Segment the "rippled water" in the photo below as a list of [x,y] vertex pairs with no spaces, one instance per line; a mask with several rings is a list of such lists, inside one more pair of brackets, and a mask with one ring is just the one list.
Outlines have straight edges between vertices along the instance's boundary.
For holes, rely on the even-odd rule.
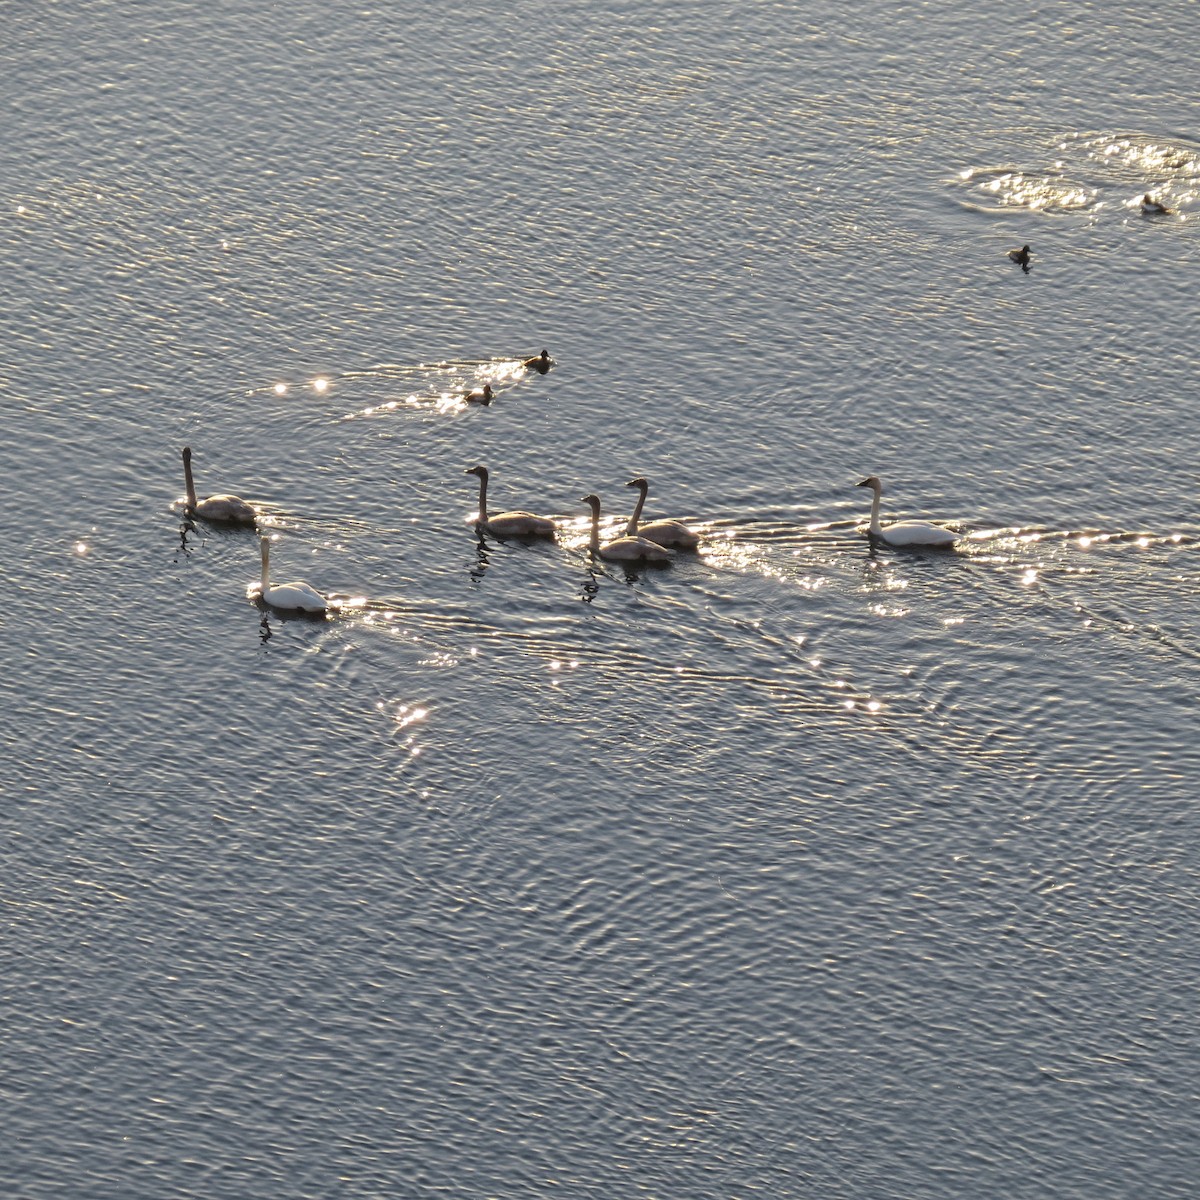
[[[4,1194],[16,1197],[736,1196],[1190,1198],[1200,1169],[1195,1076],[1197,690],[1195,344],[1200,186],[1189,6],[587,5],[162,5],[4,5],[0,354],[6,493],[4,952]],[[201,492],[238,491],[260,507],[281,576],[307,578],[339,601],[326,621],[262,612],[245,597],[259,567],[254,533],[180,522],[182,445],[191,444]],[[647,515],[686,518],[705,540],[665,569],[636,572],[588,558],[585,493],[597,491],[615,532],[641,473],[652,481]],[[870,548],[862,476],[883,477],[885,514],[944,519],[965,535],[951,554]],[[491,467],[493,505],[553,514],[564,528],[556,545],[476,541],[474,463]],[[545,345],[556,364],[544,377],[517,365]],[[460,399],[487,381],[498,395],[487,408]],[[1142,216],[1147,191],[1176,212]],[[1029,243],[1028,274],[1005,256]]]

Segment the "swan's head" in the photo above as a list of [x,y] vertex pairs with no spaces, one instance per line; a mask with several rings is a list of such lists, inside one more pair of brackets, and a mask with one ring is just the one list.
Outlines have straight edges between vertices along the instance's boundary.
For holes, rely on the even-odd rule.
[[470,468],[465,469],[464,473],[474,475],[482,480],[486,480],[488,476],[488,472],[487,468],[481,465],[477,465]]
[[600,508],[600,500],[598,496],[594,494],[589,494],[581,498],[581,502],[588,504],[591,508],[594,514],[598,515]]
[[648,489],[648,481],[643,477],[638,477],[628,481],[625,485],[626,487]]
[[874,490],[880,490],[882,485],[878,477],[870,476],[860,481],[856,486],[863,487],[868,487]]
[[181,455],[182,459],[185,464],[190,464],[192,456],[192,452],[189,446],[185,446],[182,450]]

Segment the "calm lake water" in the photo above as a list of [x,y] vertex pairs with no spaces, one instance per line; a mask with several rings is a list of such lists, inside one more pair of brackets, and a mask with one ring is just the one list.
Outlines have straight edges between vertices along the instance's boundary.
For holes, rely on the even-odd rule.
[[[1200,140],[1195,82],[1196,5],[644,3],[391,4],[0,3],[0,242],[5,722],[0,1193],[15,1200],[435,1197],[1191,1200],[1200,1177],[1198,879],[1196,332],[1200,319]],[[259,506],[279,577],[308,579],[339,602],[326,621],[261,611],[245,595],[259,568],[254,532],[181,521],[182,446],[192,446],[200,492],[238,491]],[[598,492],[611,531],[630,513],[633,475],[651,479],[647,516],[685,518],[704,538],[699,552],[642,572],[588,558],[585,493]],[[934,517],[965,535],[948,554],[871,547],[866,474],[883,478],[885,517]],[[529,508],[561,522],[557,544],[477,540],[474,463],[490,466],[493,508]],[[546,376],[516,366],[545,346],[556,363]],[[498,394],[489,408],[458,399],[488,381]],[[1176,212],[1143,216],[1148,191]],[[1028,273],[1005,256],[1028,243]]]

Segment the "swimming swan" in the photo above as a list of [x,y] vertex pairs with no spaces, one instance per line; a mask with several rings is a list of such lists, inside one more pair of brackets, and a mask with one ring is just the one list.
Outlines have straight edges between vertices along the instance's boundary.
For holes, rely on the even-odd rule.
[[548,372],[552,364],[551,360],[546,349],[543,349],[540,355],[531,357],[523,360],[520,365],[524,368],[537,370],[539,374],[544,374]]
[[1141,202],[1141,213],[1148,215],[1173,215],[1174,211],[1160,202],[1154,200],[1150,194],[1145,194]]
[[480,482],[479,508],[476,523],[477,530],[486,531],[498,537],[555,537],[556,526],[553,520],[521,510],[508,511],[489,517],[487,510],[488,469],[480,465],[466,469],[464,473],[476,475]]
[[254,524],[257,516],[255,509],[247,502],[239,497],[227,494],[218,494],[198,501],[192,473],[191,463],[192,451],[186,445],[182,451],[187,497],[185,510],[189,516],[198,516],[207,520],[244,524]]
[[626,535],[601,545],[599,534],[600,510],[600,500],[594,493],[582,498],[582,502],[589,504],[592,509],[592,521],[589,548],[592,554],[608,560],[631,562],[661,563],[670,561],[673,556],[672,552],[655,542],[643,537]]
[[328,607],[326,599],[310,585],[304,582],[295,582],[273,585],[269,582],[269,538],[265,536],[260,538],[261,552],[261,580],[247,589],[248,595],[278,609],[285,610],[296,610],[311,613],[324,613]]
[[873,494],[870,522],[870,535],[892,546],[951,546],[959,540],[960,536],[943,526],[924,521],[903,521],[882,526],[879,517],[882,487],[881,482],[877,477],[871,476],[862,480],[856,486],[872,488]]
[[638,524],[648,493],[648,482],[645,478],[639,477],[628,482],[625,486],[640,489],[640,495],[637,504],[627,526],[626,536],[639,536],[654,542],[661,546],[671,548],[695,549],[700,544],[700,537],[682,523],[672,520],[661,520],[640,525]]

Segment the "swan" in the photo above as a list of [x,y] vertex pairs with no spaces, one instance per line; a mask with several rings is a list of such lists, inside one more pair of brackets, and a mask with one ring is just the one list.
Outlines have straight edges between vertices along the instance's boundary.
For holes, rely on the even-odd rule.
[[237,496],[221,493],[198,501],[193,478],[191,464],[192,453],[190,447],[185,446],[182,451],[187,496],[185,512],[190,516],[198,516],[208,520],[242,524],[253,524],[256,520],[256,511],[249,503]]
[[489,517],[487,510],[487,491],[489,474],[486,467],[480,465],[466,469],[464,473],[476,475],[480,482],[479,508],[476,523],[477,530],[488,532],[499,537],[555,537],[556,526],[553,520],[520,510],[505,512]]
[[260,540],[261,550],[261,580],[247,589],[248,595],[278,609],[287,610],[297,610],[310,613],[324,613],[328,607],[326,599],[307,582],[293,582],[272,585],[269,581],[269,551],[270,539],[264,535]]
[[589,548],[592,554],[608,560],[631,562],[660,563],[671,561],[673,555],[671,551],[653,541],[643,537],[626,535],[601,545],[599,534],[600,510],[600,500],[594,493],[582,498],[582,502],[589,504],[592,510],[592,521]]
[[475,403],[483,405],[490,405],[494,397],[494,393],[490,383],[485,383],[483,387],[474,389],[464,394],[463,398],[466,403]]
[[682,523],[672,520],[662,520],[640,525],[638,524],[648,493],[648,482],[645,478],[639,477],[628,482],[625,486],[639,489],[640,493],[637,504],[627,526],[626,536],[639,536],[654,542],[663,547],[674,548],[695,549],[699,544],[701,538]]
[[879,514],[882,488],[881,482],[877,477],[871,476],[859,482],[856,486],[872,488],[873,494],[869,531],[871,536],[893,546],[951,546],[959,540],[959,535],[941,525],[925,521],[902,521],[884,526],[880,524]]
[[1031,256],[1030,246],[1027,243],[1018,249],[1012,249],[1007,252],[1008,257],[1013,261],[1021,266],[1028,273]]
[[532,369],[537,370],[539,374],[544,374],[548,372],[551,366],[551,360],[546,349],[543,349],[540,355],[532,357],[522,360],[521,366],[526,369]]
[[1173,215],[1174,210],[1157,201],[1149,194],[1145,194],[1142,199],[1141,204],[1141,210],[1143,214],[1150,215]]

